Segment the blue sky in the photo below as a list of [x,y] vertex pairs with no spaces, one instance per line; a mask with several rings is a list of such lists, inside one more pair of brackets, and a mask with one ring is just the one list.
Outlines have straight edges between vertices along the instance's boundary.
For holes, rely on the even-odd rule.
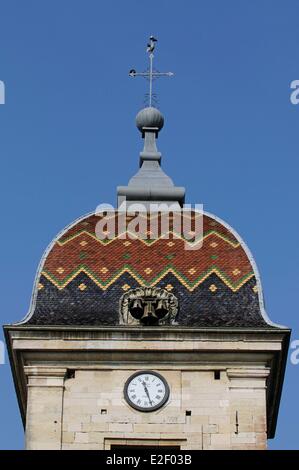
[[[299,2],[294,0],[189,0],[184,2],[175,0],[111,0],[107,2],[95,0],[26,0],[0,0],[0,78],[6,85],[6,104],[0,106],[1,274],[0,317],[2,324],[21,320],[27,311],[36,268],[44,249],[59,230],[79,216],[94,209],[101,202],[116,203],[116,185],[125,185],[137,168],[142,143],[134,122],[136,113],[142,106],[147,82],[127,77],[131,67],[143,70],[146,66],[145,44],[149,35],[154,34],[159,40],[155,59],[157,68],[175,72],[175,78],[159,80],[156,84],[160,108],[165,117],[165,126],[159,137],[159,146],[163,156],[163,167],[176,183],[187,187],[187,202],[204,203],[204,208],[225,220],[239,232],[253,252],[262,277],[267,311],[272,320],[293,328],[293,339],[299,339],[298,318],[298,137],[299,107],[290,103],[290,82],[299,78]],[[272,449],[298,449],[298,397],[299,365],[293,366],[289,360],[275,440],[269,442]],[[0,366],[0,449],[23,449],[23,432],[7,358],[6,364]]]

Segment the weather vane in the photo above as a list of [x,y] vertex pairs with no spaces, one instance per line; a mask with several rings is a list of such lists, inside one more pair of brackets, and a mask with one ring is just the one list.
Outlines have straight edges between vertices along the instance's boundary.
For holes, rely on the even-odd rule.
[[152,107],[153,95],[153,80],[160,77],[164,76],[168,76],[170,77],[174,75],[173,72],[159,72],[153,68],[153,64],[154,54],[153,54],[157,40],[154,36],[150,36],[150,40],[147,46],[146,52],[149,53],[150,67],[144,72],[138,72],[134,69],[130,69],[129,75],[132,77],[140,76],[146,78],[149,82],[149,106]]

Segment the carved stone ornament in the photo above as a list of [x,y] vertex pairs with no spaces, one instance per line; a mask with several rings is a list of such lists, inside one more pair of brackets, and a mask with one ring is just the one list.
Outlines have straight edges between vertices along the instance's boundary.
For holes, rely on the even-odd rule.
[[163,289],[156,287],[138,287],[127,292],[120,298],[120,324],[133,325],[141,324],[146,326],[157,325],[163,325],[176,324],[175,320],[178,310],[178,300],[175,295]]

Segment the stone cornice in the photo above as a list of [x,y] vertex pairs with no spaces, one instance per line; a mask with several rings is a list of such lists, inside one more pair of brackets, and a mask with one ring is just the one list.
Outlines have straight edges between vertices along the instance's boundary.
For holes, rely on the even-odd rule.
[[[20,325],[7,326],[4,329],[20,408],[24,423],[26,414],[27,379],[30,375],[32,385],[36,376],[41,384],[42,378],[53,377],[47,384],[62,386],[56,379],[62,381],[67,369],[140,367],[141,362],[146,369],[147,363],[156,368],[166,367],[186,369],[190,368],[215,370],[219,369],[227,371],[230,380],[237,381],[249,376],[265,381],[270,367],[270,373],[267,382],[268,437],[274,437],[281,392],[287,356],[290,330],[277,328],[231,328],[210,328],[206,329],[181,327],[79,327],[43,327]],[[58,368],[52,365],[59,364]]]

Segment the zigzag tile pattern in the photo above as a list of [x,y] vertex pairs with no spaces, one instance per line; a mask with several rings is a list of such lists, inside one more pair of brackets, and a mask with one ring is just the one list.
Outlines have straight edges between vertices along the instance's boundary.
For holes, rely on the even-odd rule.
[[201,249],[185,250],[186,240],[179,234],[179,239],[171,231],[158,239],[150,240],[150,232],[147,239],[134,239],[117,237],[103,241],[96,236],[96,226],[99,221],[99,217],[91,216],[71,229],[57,241],[47,259],[43,269],[43,275],[54,284],[57,288],[62,289],[80,273],[84,272],[103,290],[109,288],[124,272],[128,272],[139,281],[140,285],[154,285],[169,272],[176,276],[191,292],[213,272],[217,274],[233,291],[238,290],[253,274],[251,265],[243,249],[238,242],[226,228],[204,215],[203,237]]
[[[29,321],[30,324],[61,325],[59,324],[71,325],[98,326],[102,325],[107,326],[119,325],[119,300],[124,292],[124,287],[135,288],[140,284],[130,274],[125,273],[108,289],[99,293],[99,287],[84,273],[80,273],[77,278],[71,281],[61,292],[46,278],[42,276],[40,280],[44,287],[39,291],[38,300],[34,314]],[[173,274],[168,274],[157,285],[163,288],[171,286],[171,290],[178,298],[180,307],[177,319],[178,325],[192,327],[263,327],[267,326],[259,312],[258,296],[252,292],[256,281],[252,278],[243,285],[237,292],[233,292],[219,279],[217,275],[213,274],[191,293]],[[213,293],[210,289],[211,285],[217,288]],[[80,290],[80,286],[85,286],[84,290]]]
[[[180,323],[187,325],[207,326],[232,325],[265,325],[264,321],[260,313],[255,276],[249,259],[240,243],[227,228],[214,219],[206,215],[202,217],[202,232],[196,243],[199,249],[185,249],[193,235],[198,216],[193,213],[192,217],[185,215],[181,219],[181,213],[175,213],[168,227],[161,233],[162,222],[161,217],[157,217],[155,226],[146,215],[139,223],[145,239],[137,239],[134,230],[137,220],[129,216],[121,219],[123,223],[116,236],[110,237],[120,222],[121,215],[110,215],[104,219],[96,215],[92,215],[80,221],[64,233],[54,244],[46,259],[38,281],[38,291],[34,313],[29,322],[37,324],[41,323],[60,324],[116,324],[118,320],[118,305],[120,296],[127,290],[139,286],[150,286],[155,285],[168,289],[180,298]],[[158,239],[152,235],[157,229]],[[185,230],[177,229],[181,225]]]

